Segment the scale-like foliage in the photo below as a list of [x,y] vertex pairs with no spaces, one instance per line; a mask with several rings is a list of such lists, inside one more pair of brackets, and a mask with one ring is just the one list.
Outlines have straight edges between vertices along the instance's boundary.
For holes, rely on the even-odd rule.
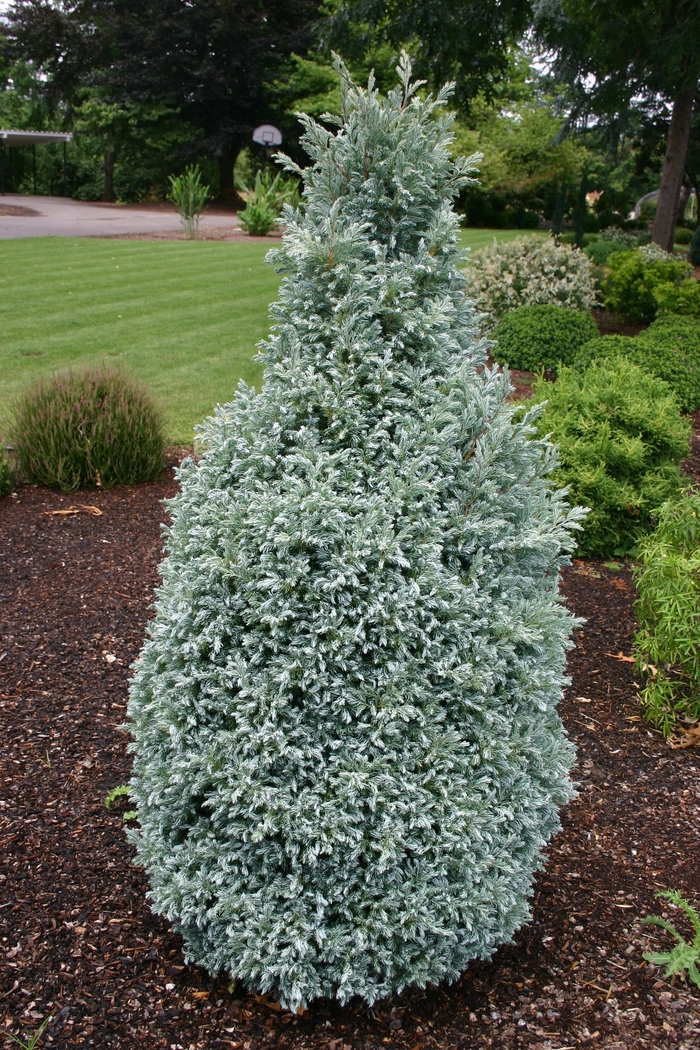
[[568,776],[573,754],[555,709],[562,689],[571,622],[557,595],[558,573],[578,517],[547,479],[556,457],[507,401],[508,379],[485,367],[486,352],[465,293],[451,200],[469,180],[470,163],[450,161],[450,120],[435,117],[448,92],[421,102],[404,56],[399,87],[385,99],[352,85],[341,64],[344,112],[335,135],[306,117],[305,212],[286,212],[287,237],[270,259],[284,277],[263,357],[268,365],[260,394],[244,387],[202,427],[203,457],[182,466],[155,617],[134,678],[130,708],[135,755],[133,790],[141,827],[133,837],[149,876],[154,907],[177,923],[191,960],[276,995],[293,1009],[319,996],[378,998],[404,987],[457,978],[472,957],[486,958],[528,918],[532,878],[571,789]]

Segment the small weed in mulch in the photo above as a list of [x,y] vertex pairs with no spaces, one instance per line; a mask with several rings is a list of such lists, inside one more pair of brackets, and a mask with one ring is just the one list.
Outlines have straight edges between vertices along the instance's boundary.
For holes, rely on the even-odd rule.
[[661,913],[656,891],[673,887],[698,904],[700,869],[697,830],[700,807],[700,750],[673,751],[640,719],[631,650],[635,626],[630,568],[625,562],[574,561],[564,574],[562,589],[570,609],[587,620],[576,632],[569,668],[573,679],[560,710],[578,753],[579,796],[563,812],[563,830],[550,843],[533,898],[533,921],[488,962],[473,963],[457,984],[409,992],[377,1004],[316,1002],[300,1017],[279,1010],[276,1003],[184,964],[179,936],[148,908],[144,874],[132,865],[122,817],[128,798],[103,805],[109,791],[129,778],[130,763],[123,731],[129,666],[140,650],[161,556],[162,499],[175,491],[172,480],[63,497],[34,487],[0,501],[0,717],[5,745],[0,761],[0,1030],[28,1035],[50,1017],[39,1046],[125,1050],[256,1050],[268,1046],[294,1050],[469,1048],[548,1050],[568,1048],[695,1050],[700,1046],[700,1000],[694,988],[644,961],[644,951],[667,949],[664,931],[640,925],[644,915]]

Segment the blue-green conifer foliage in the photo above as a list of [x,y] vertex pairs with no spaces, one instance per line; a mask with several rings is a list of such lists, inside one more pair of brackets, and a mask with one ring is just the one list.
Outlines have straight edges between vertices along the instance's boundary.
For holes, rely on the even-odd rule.
[[572,621],[557,596],[558,574],[579,516],[546,478],[556,461],[553,450],[507,400],[508,378],[485,366],[486,349],[465,291],[451,201],[469,180],[470,162],[450,159],[450,119],[438,116],[450,90],[421,101],[405,55],[399,67],[400,85],[385,98],[354,86],[339,61],[344,112],[334,133],[305,116],[304,214],[287,211],[284,243],[268,259],[284,275],[269,340],[261,346],[267,370],[260,393],[244,386],[202,426],[203,457],[182,464],[154,621],[134,675],[129,712],[135,758],[133,789],[141,827],[132,837],[149,878],[152,903],[183,934],[188,959],[275,996],[292,1010],[320,996],[374,1000],[410,985],[456,979],[472,958],[487,958],[527,920],[533,875],[572,790],[568,776],[574,755],[557,714]]

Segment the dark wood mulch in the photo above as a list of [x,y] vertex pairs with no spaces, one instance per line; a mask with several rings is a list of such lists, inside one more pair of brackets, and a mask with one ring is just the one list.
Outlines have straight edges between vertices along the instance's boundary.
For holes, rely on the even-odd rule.
[[37,216],[41,213],[33,209],[24,206],[10,205],[4,202],[0,202],[0,216],[31,217]]
[[601,308],[595,308],[591,311],[601,336],[606,335],[618,335],[633,336],[637,335],[647,327],[646,325],[637,325],[626,323],[616,315]]
[[[519,1050],[571,1050],[578,1047],[689,1050],[700,1048],[700,994],[689,985],[643,962],[642,952],[669,944],[664,931],[639,925],[643,915],[661,912],[654,892],[675,886],[699,903],[700,750],[673,751],[640,719],[633,666],[627,661],[635,625],[630,569],[626,564],[576,561],[564,574],[563,591],[572,610],[585,618],[569,661],[573,680],[560,709],[577,748],[579,795],[563,812],[563,830],[551,843],[535,889],[532,922],[488,963],[474,964],[456,985],[405,993],[370,1009],[358,1002],[342,1008],[324,1000],[297,1017],[182,962],[180,939],[148,909],[144,873],[132,866],[119,805],[105,809],[105,794],[130,776],[127,740],[119,728],[125,714],[129,665],[139,652],[161,554],[162,499],[175,491],[173,481],[67,497],[40,488],[24,488],[0,503],[0,715],[5,745],[0,761],[0,1029],[31,1033],[51,1014],[41,1046],[187,1050],[285,1048],[408,1050],[485,1047]],[[75,505],[78,514],[52,514]]]

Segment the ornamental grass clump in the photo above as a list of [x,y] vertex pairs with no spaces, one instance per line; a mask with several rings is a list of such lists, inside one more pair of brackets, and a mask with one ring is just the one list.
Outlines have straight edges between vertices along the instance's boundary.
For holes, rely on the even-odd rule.
[[404,54],[399,85],[386,99],[354,85],[340,62],[343,114],[335,134],[306,116],[303,142],[313,161],[303,174],[305,214],[286,209],[284,246],[267,257],[284,278],[272,313],[273,332],[261,351],[267,370],[260,394],[245,386],[201,428],[202,457],[180,469],[181,493],[170,502],[172,521],[154,619],[134,675],[129,711],[135,759],[132,792],[141,826],[131,837],[149,879],[153,908],[176,923],[189,959],[297,1008],[320,996],[373,1001],[408,986],[458,978],[472,958],[487,958],[527,920],[534,873],[572,790],[568,775],[574,755],[557,714],[572,622],[558,596],[558,573],[580,516],[548,480],[556,461],[552,447],[533,438],[532,416],[516,417],[504,375],[485,367],[486,351],[464,288],[452,200],[469,181],[470,162],[450,159],[451,119],[437,113],[451,92],[420,100]]
[[569,486],[572,499],[590,508],[579,547],[583,554],[593,556],[627,555],[653,526],[653,512],[666,500],[677,496],[684,486],[678,463],[689,451],[690,426],[680,413],[679,403],[667,384],[622,357],[592,362],[585,370],[563,366],[555,383],[539,380],[533,391],[533,400],[546,399],[546,406],[536,425],[540,436],[550,435],[558,447],[561,463],[554,474],[559,484]]
[[483,315],[486,328],[491,329],[507,314],[518,307],[536,305],[554,305],[582,311],[589,311],[596,303],[595,275],[593,265],[587,256],[577,248],[530,236],[514,240],[508,243],[496,243],[472,254],[464,271],[467,283],[467,293],[473,300],[477,310]]
[[4,449],[0,447],[0,497],[8,495],[12,492],[15,482],[15,472]]
[[79,488],[104,488],[150,480],[160,475],[164,466],[164,439],[160,413],[147,389],[122,372],[103,365],[78,371],[69,371],[38,380],[16,403],[12,434],[19,471],[26,480],[69,492]]
[[635,581],[638,597],[635,607],[640,629],[634,641],[639,668],[646,677],[646,683],[641,695],[642,706],[647,718],[667,736],[677,728],[700,721],[700,491],[687,492],[683,498],[666,503],[659,511],[656,529],[639,545]]

